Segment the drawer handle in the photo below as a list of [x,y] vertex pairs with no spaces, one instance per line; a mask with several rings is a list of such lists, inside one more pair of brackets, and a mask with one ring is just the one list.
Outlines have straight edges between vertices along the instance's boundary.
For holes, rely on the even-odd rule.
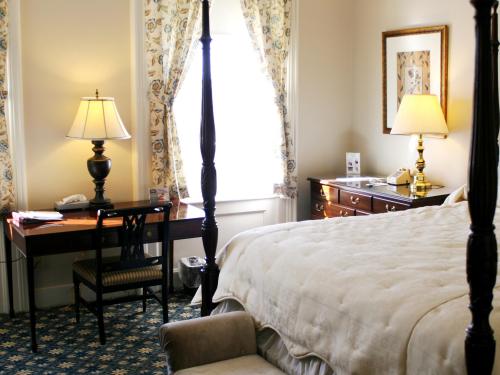
[[393,204],[390,208],[389,205],[390,204],[386,204],[385,206],[386,212],[395,212],[396,210],[396,208]]
[[326,197],[326,195],[324,191],[324,187],[321,187],[320,192],[321,197]]
[[353,198],[355,197],[351,196],[350,197],[351,204],[356,205],[359,203],[360,199],[359,197]]
[[345,217],[349,216],[349,212],[348,211],[340,210],[339,213],[341,217]]
[[315,206],[314,207],[317,212],[322,212],[324,210],[324,206],[323,204],[315,203]]

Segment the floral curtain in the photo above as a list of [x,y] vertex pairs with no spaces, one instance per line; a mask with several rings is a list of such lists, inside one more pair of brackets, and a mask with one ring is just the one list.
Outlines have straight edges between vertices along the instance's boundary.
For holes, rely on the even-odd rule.
[[15,200],[11,157],[10,152],[6,118],[7,92],[6,72],[7,54],[7,35],[8,37],[7,6],[8,0],[0,0],[0,200],[0,210],[3,212],[14,209]]
[[152,170],[153,186],[158,187],[169,187],[171,197],[187,197],[187,191],[179,143],[173,111],[173,104],[180,87],[190,57],[198,40],[201,27],[201,2],[194,0],[145,0],[146,51],[149,86],[150,131],[152,146]]
[[297,190],[297,178],[295,154],[295,146],[293,140],[293,131],[288,117],[287,98],[287,60],[289,51],[290,39],[291,7],[291,0],[241,0],[241,8],[253,43],[260,56],[273,83],[275,91],[275,101],[279,111],[282,125],[281,134],[282,134],[281,153],[284,180],[282,184],[275,187],[275,192],[283,196],[295,198]]

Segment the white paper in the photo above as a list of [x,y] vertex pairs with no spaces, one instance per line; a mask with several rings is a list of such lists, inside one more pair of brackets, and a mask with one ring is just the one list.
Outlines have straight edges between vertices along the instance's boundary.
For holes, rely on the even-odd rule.
[[368,181],[381,182],[384,180],[381,178],[373,177],[365,176],[367,177],[361,176],[357,177],[345,177],[337,178],[333,180],[329,180],[331,181],[342,182],[359,182]]

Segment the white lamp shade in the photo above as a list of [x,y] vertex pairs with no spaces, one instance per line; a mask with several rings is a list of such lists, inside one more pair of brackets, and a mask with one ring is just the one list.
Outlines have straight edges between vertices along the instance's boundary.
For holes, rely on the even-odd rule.
[[436,95],[405,95],[401,103],[390,134],[401,134],[405,135],[422,134],[428,134],[443,135],[448,134],[448,130],[441,106]]
[[115,105],[114,98],[98,97],[82,97],[80,103],[78,110],[72,126],[66,136],[71,138],[97,140],[118,139],[127,139],[131,137],[126,129],[122,121]]

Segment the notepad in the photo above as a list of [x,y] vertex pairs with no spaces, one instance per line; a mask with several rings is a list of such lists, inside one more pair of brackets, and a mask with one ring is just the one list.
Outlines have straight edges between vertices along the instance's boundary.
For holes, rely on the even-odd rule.
[[12,215],[13,221],[19,223],[35,223],[51,221],[56,221],[63,220],[63,216],[61,213],[54,211],[21,211],[17,212],[13,212]]

